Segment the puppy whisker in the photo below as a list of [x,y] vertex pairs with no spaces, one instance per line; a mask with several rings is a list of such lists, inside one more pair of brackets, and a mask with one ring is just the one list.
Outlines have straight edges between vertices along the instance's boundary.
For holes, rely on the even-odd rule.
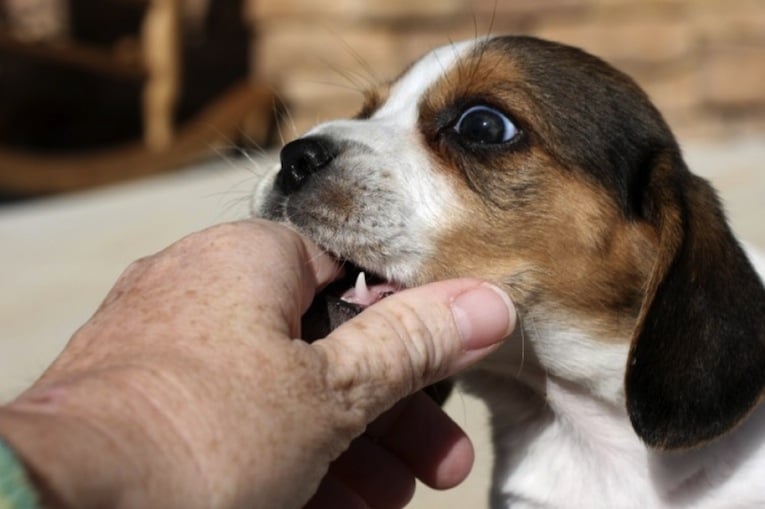
[[521,348],[521,357],[518,368],[515,374],[516,378],[521,378],[525,366],[526,354],[526,338],[524,318],[523,313],[519,310],[516,309],[516,327],[518,327],[520,332]]
[[336,38],[366,74],[358,74],[356,75],[366,81],[366,87],[362,88],[374,88],[380,81],[380,79],[372,65],[349,44],[347,40],[330,27],[324,27],[328,29],[329,33],[336,37]]

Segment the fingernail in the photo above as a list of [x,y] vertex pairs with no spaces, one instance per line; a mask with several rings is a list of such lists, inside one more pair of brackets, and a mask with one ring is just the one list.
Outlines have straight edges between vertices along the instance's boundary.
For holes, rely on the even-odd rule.
[[452,312],[466,350],[478,350],[499,343],[511,333],[515,326],[516,315],[514,306],[505,292],[493,285],[485,283],[460,295],[452,303]]

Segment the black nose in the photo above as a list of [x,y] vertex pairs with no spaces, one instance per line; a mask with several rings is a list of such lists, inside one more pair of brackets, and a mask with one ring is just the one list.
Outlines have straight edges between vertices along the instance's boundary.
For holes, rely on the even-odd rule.
[[326,167],[335,157],[335,150],[330,140],[316,136],[312,136],[293,141],[284,146],[280,153],[281,163],[281,169],[277,176],[276,184],[283,193],[288,194],[299,190],[309,176]]

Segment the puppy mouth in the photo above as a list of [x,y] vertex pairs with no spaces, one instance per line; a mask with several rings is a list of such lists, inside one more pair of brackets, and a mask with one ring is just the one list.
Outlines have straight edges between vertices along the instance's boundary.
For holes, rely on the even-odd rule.
[[378,275],[363,269],[349,262],[345,262],[344,267],[346,275],[338,281],[336,289],[346,288],[340,291],[338,296],[341,301],[357,306],[362,309],[364,309],[397,292],[404,288],[396,282],[389,281]]
[[385,279],[350,262],[342,262],[343,275],[318,293],[301,320],[302,338],[309,342],[325,337],[333,330],[352,318],[368,307],[403,289],[403,286]]

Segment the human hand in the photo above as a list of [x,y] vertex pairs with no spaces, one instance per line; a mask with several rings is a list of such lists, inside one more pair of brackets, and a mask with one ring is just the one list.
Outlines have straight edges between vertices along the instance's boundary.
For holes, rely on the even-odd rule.
[[0,412],[0,433],[27,463],[53,505],[80,507],[298,507],[307,503],[327,507],[401,507],[412,494],[414,474],[435,487],[449,487],[464,479],[472,461],[472,446],[459,428],[436,406],[416,390],[450,375],[491,352],[515,324],[511,307],[496,291],[476,280],[447,281],[401,292],[381,301],[313,345],[291,339],[300,336],[300,318],[317,290],[335,277],[338,267],[314,245],[287,229],[272,223],[248,221],[216,227],[183,239],[162,252],[134,263],[122,276],[93,317],[77,332],[60,356],[33,387]]

